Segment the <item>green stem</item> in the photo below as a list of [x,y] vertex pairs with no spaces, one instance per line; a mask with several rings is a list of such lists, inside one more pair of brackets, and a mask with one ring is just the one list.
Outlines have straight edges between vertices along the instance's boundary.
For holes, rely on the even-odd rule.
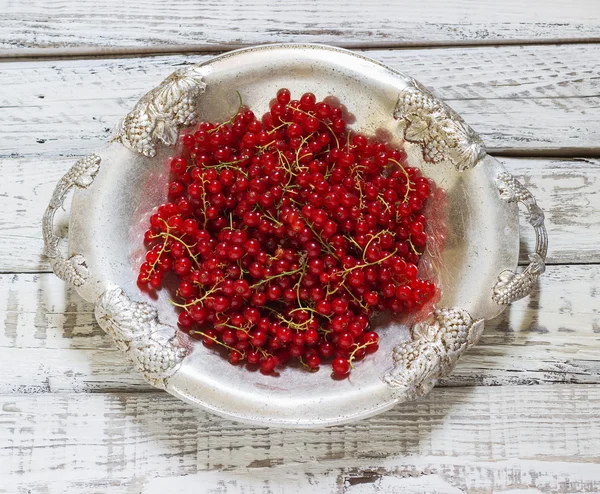
[[234,351],[238,353],[242,356],[242,360],[245,356],[245,353],[222,342],[215,337],[209,335],[199,330],[191,330],[190,333],[203,335],[202,336],[211,340],[219,345],[224,347],[232,351]]
[[284,272],[264,279],[256,283],[249,288],[253,289],[258,287],[265,283],[269,282],[275,279],[285,276],[290,276],[295,274],[302,270],[302,267],[292,271]]

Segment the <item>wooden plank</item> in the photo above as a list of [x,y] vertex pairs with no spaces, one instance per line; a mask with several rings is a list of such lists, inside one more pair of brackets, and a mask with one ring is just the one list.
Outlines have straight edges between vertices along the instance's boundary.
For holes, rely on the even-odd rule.
[[[151,390],[93,320],[93,305],[84,301],[51,274],[34,275],[0,275],[0,325],[4,328],[0,335],[0,393],[49,393]],[[600,289],[600,265],[551,266],[541,279],[539,288],[531,297],[514,304],[498,318],[488,322],[481,342],[463,357],[451,377],[442,382],[441,386],[504,385],[520,385],[554,383],[600,383],[600,312],[597,308]],[[200,346],[197,351],[208,351]]]
[[365,3],[359,0],[349,0],[341,6],[333,0],[307,3],[295,0],[276,5],[265,1],[238,2],[234,0],[208,1],[197,4],[184,1],[169,2],[168,9],[157,0],[143,0],[130,5],[114,0],[99,3],[88,0],[73,2],[36,0],[31,2],[9,2],[0,13],[0,47],[6,55],[34,48],[94,47],[109,50],[117,48],[161,48],[168,47],[242,45],[278,42],[307,42],[369,45],[385,43],[396,45],[493,42],[516,41],[567,40],[597,38],[600,31],[600,8],[596,3],[585,0],[577,0],[567,3],[558,2],[506,0],[500,5],[492,0],[481,0],[475,9],[468,0],[389,3]]
[[[600,51],[600,44],[415,50],[378,50],[365,52],[370,56],[419,79],[453,107],[481,134],[491,152],[563,154],[600,154],[600,78],[596,77]],[[81,155],[99,147],[109,136],[113,127],[133,106],[139,97],[180,66],[208,59],[200,56],[170,56],[124,59],[60,60],[50,62],[14,62],[0,64],[0,123],[4,137],[0,143],[0,158],[19,156],[54,157],[58,155]]]
[[[566,160],[501,158],[506,167],[526,184],[538,199],[540,205],[546,212],[546,223],[550,239],[548,263],[600,262],[600,247],[597,241],[600,235],[600,160]],[[0,176],[5,177],[0,183],[0,224],[4,241],[0,243],[0,272],[35,272],[49,269],[48,263],[41,257],[43,246],[41,234],[41,219],[56,183],[74,162],[75,158],[38,159],[32,158],[8,159],[0,159]],[[528,254],[534,249],[535,241],[532,228],[526,224],[522,215],[522,241],[521,260],[526,262]],[[57,215],[56,222],[66,235],[68,220],[68,205],[67,210]]]
[[351,425],[333,427],[320,431],[301,431],[251,427],[217,418],[178,401],[164,393],[93,395],[0,395],[0,458],[1,492],[87,493],[94,492],[160,493],[165,492],[248,493],[328,492],[341,493],[436,492],[444,493],[509,491],[516,492],[599,492],[600,472],[598,464],[600,385],[567,386],[557,385],[532,387],[491,387],[435,389],[430,396],[416,403],[401,405],[383,415]]

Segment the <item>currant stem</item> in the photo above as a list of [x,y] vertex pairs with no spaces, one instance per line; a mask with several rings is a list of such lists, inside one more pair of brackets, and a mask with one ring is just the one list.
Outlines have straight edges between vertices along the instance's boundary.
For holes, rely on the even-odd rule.
[[403,203],[406,203],[408,199],[409,193],[414,190],[410,186],[410,178],[407,171],[406,170],[402,164],[395,160],[391,158],[388,160],[400,167],[406,178],[407,183],[406,184],[406,190],[407,188],[405,195],[403,199]]
[[298,360],[300,363],[307,371],[312,372],[316,372],[318,371],[318,367],[316,368],[312,368],[307,365],[304,361],[302,357],[298,357]]
[[[159,261],[161,256],[164,252],[166,249],[167,242],[168,238],[165,238],[162,246],[157,256],[157,258],[151,265],[151,269],[148,274],[147,279],[148,281],[150,277],[155,271],[155,267]],[[154,237],[152,238],[158,238],[158,236]]]
[[202,297],[195,299],[191,302],[187,304],[180,304],[171,300],[170,301],[171,304],[177,307],[184,308],[186,308],[200,304],[213,293],[219,290],[219,286],[215,286],[204,292],[203,296],[202,294]]
[[340,260],[336,253],[335,252],[331,247],[321,236],[314,228],[312,224],[305,218],[301,216],[305,221],[306,224],[315,236],[321,245],[326,249],[329,254],[335,257],[338,261]]
[[[339,142],[337,136],[330,126],[326,122],[315,117],[309,113],[299,108],[292,108],[293,111],[297,111],[305,114],[316,119],[317,120],[321,123],[325,125],[329,131],[333,136],[336,142],[336,147],[338,148],[340,147]],[[285,106],[289,106],[289,104]]]
[[242,359],[246,358],[245,357],[245,352],[241,352],[241,351],[222,342],[215,337],[209,335],[199,330],[193,330],[189,332],[195,334],[199,334],[204,337],[207,338],[215,343],[232,351],[236,352],[240,354]]
[[359,305],[363,310],[368,311],[368,307],[359,299],[355,296],[351,289],[345,285],[345,281],[339,284],[341,288],[342,286],[351,297],[355,303]]
[[197,244],[189,245],[183,241],[181,237],[178,237],[170,233],[169,232],[170,228],[165,220],[161,218],[161,220],[165,224],[167,228],[167,232],[161,232],[157,235],[160,237],[165,237],[165,247],[168,238],[174,239],[176,241],[182,244],[186,249],[190,258],[192,258],[196,264],[199,269],[201,266],[197,259],[197,254],[192,254],[191,248]]
[[279,278],[285,276],[290,276],[295,274],[301,271],[302,267],[292,271],[284,272],[264,279],[250,286],[251,289],[254,289],[277,278]]
[[387,230],[382,230],[375,235],[372,235],[362,252],[363,254],[363,261],[367,262],[366,261],[365,257],[367,251],[369,247],[373,241],[381,236],[381,235],[386,233],[391,235],[395,237],[395,233],[390,231],[386,229]]
[[361,349],[365,348],[373,344],[374,344],[378,343],[375,341],[369,341],[360,345],[356,344],[355,343],[356,348],[352,351],[348,359],[348,363],[349,363],[352,369],[356,369],[353,363],[356,353]]
[[299,311],[303,310],[306,311],[313,313],[325,318],[329,321],[331,321],[331,317],[324,314],[319,313],[318,311],[310,307],[299,307],[290,311],[290,314]]
[[264,209],[261,205],[257,203],[256,205],[258,208],[262,213],[264,217],[270,220],[279,226],[280,226],[284,225],[281,222],[268,212],[264,210]]

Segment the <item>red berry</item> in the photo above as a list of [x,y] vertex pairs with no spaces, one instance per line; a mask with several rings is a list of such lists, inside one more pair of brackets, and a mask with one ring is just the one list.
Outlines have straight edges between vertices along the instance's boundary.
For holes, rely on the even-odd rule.
[[202,336],[202,341],[205,346],[209,347],[215,345],[217,340],[217,336],[215,331],[211,329],[207,329],[209,330],[204,331],[204,334],[200,336]]
[[176,174],[180,174],[186,171],[187,167],[186,159],[179,157],[178,158],[174,158],[171,162],[170,167],[172,172]]
[[331,342],[325,341],[319,345],[319,346],[318,350],[320,355],[324,358],[329,358],[333,355],[335,347],[334,346]]
[[330,117],[331,115],[331,106],[326,103],[321,103],[317,104],[315,109],[317,117],[321,119],[326,119]]
[[338,357],[333,360],[332,364],[332,368],[334,375],[341,377],[347,375],[350,369],[350,365],[347,359],[340,357]]
[[190,259],[186,257],[181,257],[174,262],[173,269],[177,275],[183,276],[187,274],[191,271],[192,263]]
[[305,111],[311,111],[315,108],[316,99],[315,95],[312,93],[306,93],[301,96],[300,101],[300,108]]
[[208,312],[206,308],[200,305],[193,305],[189,313],[191,318],[195,321],[199,323],[205,322],[208,316]]
[[273,372],[278,363],[278,360],[274,357],[269,357],[261,362],[260,367],[261,372],[265,374],[268,374]]
[[277,100],[279,104],[286,105],[290,102],[291,96],[289,89],[285,88],[283,88],[278,90],[277,95]]
[[156,289],[161,287],[162,283],[162,275],[158,273],[157,273],[150,275],[149,281],[151,286]]
[[402,285],[397,288],[396,294],[397,298],[401,300],[406,301],[410,300],[412,297],[412,290],[410,286],[404,285]]
[[343,349],[347,349],[351,348],[354,343],[354,338],[351,333],[343,333],[339,335],[338,342],[338,346]]
[[287,136],[291,138],[297,138],[302,136],[303,131],[302,127],[299,124],[293,123],[287,128]]
[[337,298],[332,301],[332,309],[334,313],[339,314],[345,314],[348,309],[348,303],[345,299],[341,298]]
[[259,348],[263,346],[264,346],[267,341],[267,334],[262,331],[258,330],[251,334],[250,343],[255,347]]
[[213,300],[213,306],[214,310],[218,313],[223,312],[230,306],[230,301],[227,297],[221,296],[216,296]]
[[178,318],[178,322],[182,327],[187,328],[188,328],[193,325],[193,321],[189,314],[186,312],[180,312]]
[[309,368],[313,369],[317,369],[319,367],[320,363],[320,359],[318,355],[319,354],[313,353],[306,357],[306,364]]
[[234,282],[234,291],[239,295],[243,297],[245,297],[251,293],[250,288],[248,281],[243,279],[239,279]]
[[179,197],[183,194],[185,190],[184,185],[180,182],[176,181],[169,183],[169,188],[168,190],[169,196],[175,198]]
[[242,359],[243,354],[240,351],[236,350],[231,350],[228,357],[229,361],[232,365],[235,365],[239,363]]
[[246,359],[249,364],[253,364],[254,365],[259,363],[260,361],[261,356],[259,352],[254,351],[250,351],[247,355]]
[[305,332],[304,337],[304,341],[307,346],[313,346],[317,344],[319,340],[319,335],[317,330],[313,328],[310,328]]

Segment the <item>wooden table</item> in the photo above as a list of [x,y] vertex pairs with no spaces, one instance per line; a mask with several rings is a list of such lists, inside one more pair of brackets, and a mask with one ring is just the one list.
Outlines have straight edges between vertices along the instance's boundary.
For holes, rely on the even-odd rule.
[[[395,6],[348,0],[265,2],[232,0],[163,2],[140,0],[127,6],[121,1],[4,1],[0,13],[0,492],[37,493],[313,493],[600,492],[600,160],[600,3],[590,0],[563,2],[508,0],[436,0]],[[56,182],[72,163],[104,142],[118,118],[125,114],[139,97],[177,67],[238,46],[277,41],[321,42],[351,47],[417,78],[450,104],[482,135],[490,151],[533,191],[545,211],[550,241],[548,268],[535,292],[486,325],[482,342],[465,356],[452,376],[440,384],[429,397],[356,424],[309,432],[243,426],[194,409],[145,384],[94,321],[91,307],[51,273],[42,252],[40,219]],[[522,243],[522,262],[533,247],[527,227]]]

